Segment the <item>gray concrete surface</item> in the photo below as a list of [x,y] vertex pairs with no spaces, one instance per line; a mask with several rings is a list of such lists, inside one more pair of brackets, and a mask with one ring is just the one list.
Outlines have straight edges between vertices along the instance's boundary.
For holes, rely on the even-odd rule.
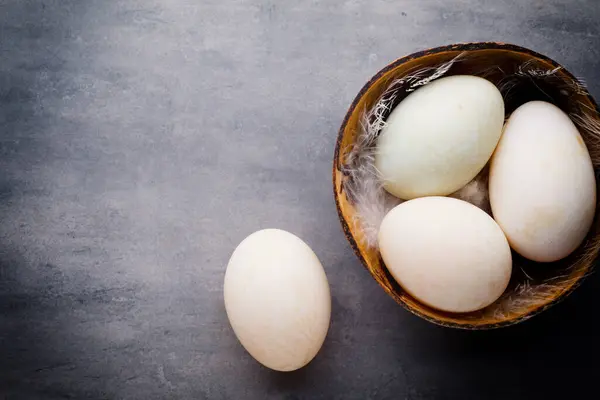
[[[450,399],[588,398],[597,386],[600,350],[598,315],[600,280],[592,277],[574,297],[548,313],[515,328],[490,332],[462,332],[435,327],[404,311],[383,293],[354,257],[341,232],[332,197],[330,168],[336,131],[353,96],[373,73],[395,58],[423,48],[460,41],[493,40],[520,44],[551,56],[585,79],[592,93],[600,98],[600,4],[597,0],[321,1],[64,0],[0,0],[0,398],[7,399]],[[227,322],[222,301],[222,282],[226,262],[237,243],[253,230],[274,226],[297,233],[313,247],[327,270],[333,297],[332,323],[322,353],[304,370],[287,374],[268,371],[252,360],[237,342]]]

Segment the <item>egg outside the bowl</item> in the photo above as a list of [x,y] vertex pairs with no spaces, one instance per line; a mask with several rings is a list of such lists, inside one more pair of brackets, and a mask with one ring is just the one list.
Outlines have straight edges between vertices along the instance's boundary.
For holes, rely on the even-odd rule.
[[237,338],[248,353],[262,365],[277,371],[292,371],[304,367],[316,356],[323,344],[330,326],[331,298],[327,277],[321,263],[310,247],[294,234],[278,229],[264,229],[249,235],[235,249],[227,266],[224,282],[224,299],[227,316]]

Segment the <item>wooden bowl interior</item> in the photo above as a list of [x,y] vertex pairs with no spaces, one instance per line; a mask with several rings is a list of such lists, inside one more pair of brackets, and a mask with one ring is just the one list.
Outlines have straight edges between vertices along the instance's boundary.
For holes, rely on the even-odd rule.
[[[498,86],[509,71],[514,71],[526,62],[533,63],[543,70],[552,70],[558,66],[555,62],[528,50],[508,45],[490,44],[485,45],[461,45],[435,49],[398,60],[384,69],[366,84],[356,98],[347,114],[339,134],[334,163],[333,179],[337,207],[345,234],[357,255],[376,280],[393,299],[412,312],[432,322],[447,326],[469,329],[486,329],[513,324],[535,315],[556,302],[574,289],[590,270],[598,254],[600,229],[598,215],[594,221],[593,226],[584,244],[568,258],[555,263],[541,265],[524,259],[514,253],[513,276],[508,290],[514,290],[521,283],[528,281],[535,285],[558,276],[562,276],[552,290],[526,308],[509,314],[495,315],[484,310],[466,314],[452,314],[439,311],[424,305],[406,293],[392,278],[381,259],[378,250],[364,246],[362,233],[352,221],[356,211],[343,190],[343,165],[345,158],[359,131],[359,117],[364,110],[370,108],[394,79],[400,78],[417,69],[429,66],[437,66],[456,57],[464,51],[468,51],[468,57],[455,65],[447,75],[466,74],[483,75]],[[587,93],[552,93],[564,89],[551,84],[541,87],[534,82],[525,81],[511,90],[510,98],[505,98],[507,116],[518,106],[530,100],[550,100],[566,112],[585,107],[596,111],[596,103]],[[576,79],[562,67],[555,76],[565,80]],[[589,144],[590,138],[582,131],[583,140]]]

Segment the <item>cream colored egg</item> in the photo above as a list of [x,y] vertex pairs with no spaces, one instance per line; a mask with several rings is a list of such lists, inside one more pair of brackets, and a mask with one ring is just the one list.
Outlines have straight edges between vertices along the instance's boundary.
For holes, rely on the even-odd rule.
[[331,299],[327,277],[318,258],[308,245],[296,236],[286,231],[275,229],[266,229],[255,232],[242,241],[234,251],[227,266],[224,283],[224,298],[226,311],[233,330],[244,348],[259,362],[265,366],[278,371],[291,371],[303,367],[315,357],[324,342],[330,323]]
[[387,214],[380,227],[379,238],[380,252],[387,268],[395,280],[411,295],[426,305],[446,312],[469,312],[481,309],[496,301],[506,289],[512,273],[512,259],[509,245],[501,229],[489,215],[474,205],[458,199],[432,196],[415,199],[399,204]]
[[538,262],[550,262],[564,258],[576,249],[582,242],[590,228],[595,213],[596,195],[596,184],[593,166],[586,146],[580,134],[568,115],[552,104],[540,101],[532,101],[521,106],[513,112],[506,124],[502,137],[490,164],[490,176],[489,183],[490,201],[494,217],[505,233],[513,249],[525,257]]
[[447,195],[463,187],[477,175],[489,160],[500,137],[504,120],[504,104],[500,91],[490,82],[480,77],[460,75],[440,78],[416,90],[399,103],[389,116],[377,142],[376,166],[381,174],[386,190],[397,197],[405,199],[434,195]]

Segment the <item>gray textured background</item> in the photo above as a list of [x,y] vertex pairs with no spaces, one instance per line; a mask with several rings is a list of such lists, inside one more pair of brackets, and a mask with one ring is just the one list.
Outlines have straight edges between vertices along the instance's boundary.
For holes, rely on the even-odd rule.
[[[330,168],[336,131],[352,99],[367,79],[394,58],[428,47],[461,41],[494,40],[524,45],[556,59],[587,81],[592,94],[600,98],[600,2],[596,0],[480,1],[309,1],[305,2],[197,0],[50,1],[0,0],[0,399],[367,399],[481,399],[582,398],[591,396],[600,378],[599,278],[592,278],[567,302],[521,326],[493,332],[462,332],[435,327],[404,311],[383,293],[354,257],[341,232],[332,197]],[[225,266],[234,247],[249,233],[267,226],[296,232],[312,246],[327,270],[333,297],[332,324],[323,350],[308,367],[290,375],[268,371],[252,360],[237,342],[227,322],[222,301],[222,283]]]

